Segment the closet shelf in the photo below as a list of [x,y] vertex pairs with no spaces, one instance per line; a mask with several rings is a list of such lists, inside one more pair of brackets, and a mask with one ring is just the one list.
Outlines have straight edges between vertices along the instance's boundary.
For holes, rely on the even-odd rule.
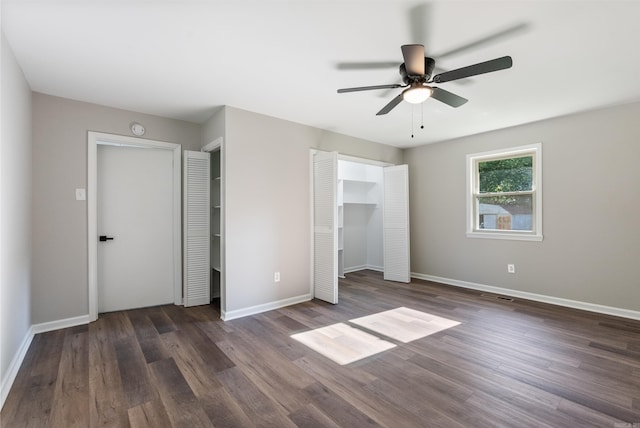
[[366,180],[346,179],[342,179],[345,184],[349,183],[358,184],[363,184],[370,185],[372,186],[377,184],[377,181],[371,180]]
[[353,202],[349,201],[344,201],[344,205],[360,205],[371,206],[373,207],[378,205],[378,204],[374,202],[370,202],[354,201]]

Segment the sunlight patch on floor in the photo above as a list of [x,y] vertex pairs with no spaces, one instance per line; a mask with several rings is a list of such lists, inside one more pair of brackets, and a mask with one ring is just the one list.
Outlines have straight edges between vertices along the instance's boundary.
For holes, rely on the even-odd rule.
[[395,309],[351,320],[349,321],[353,323],[380,334],[399,341],[405,343],[424,337],[460,324],[459,322],[404,307],[400,307]]
[[395,347],[395,344],[388,342],[368,333],[343,323],[339,323],[293,335],[291,337],[319,353],[339,364],[344,365],[348,364]]

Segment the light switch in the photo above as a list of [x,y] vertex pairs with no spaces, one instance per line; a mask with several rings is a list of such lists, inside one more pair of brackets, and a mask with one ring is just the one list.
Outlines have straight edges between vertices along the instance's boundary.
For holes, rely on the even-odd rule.
[[86,200],[86,189],[82,188],[76,188],[75,191],[76,200],[78,201],[82,201]]

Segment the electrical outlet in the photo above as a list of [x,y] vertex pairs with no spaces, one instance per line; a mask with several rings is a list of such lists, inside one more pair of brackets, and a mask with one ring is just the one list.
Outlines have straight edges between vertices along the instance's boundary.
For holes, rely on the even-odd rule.
[[274,275],[274,282],[280,282],[280,272],[275,272]]
[[76,200],[81,201],[87,200],[86,199],[86,189],[82,188],[76,188],[75,190],[75,194]]
[[507,268],[508,273],[515,273],[515,265],[513,264],[509,264],[508,263]]

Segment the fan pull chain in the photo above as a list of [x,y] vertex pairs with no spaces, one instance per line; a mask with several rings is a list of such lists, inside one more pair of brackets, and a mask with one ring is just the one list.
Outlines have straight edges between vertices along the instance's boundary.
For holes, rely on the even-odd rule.
[[411,115],[411,138],[414,138],[414,107],[412,104],[411,110],[412,108]]
[[[414,123],[415,109],[415,105],[412,105],[411,120],[411,138],[414,138]],[[420,104],[421,106],[421,122],[420,129],[424,129],[424,102]]]

